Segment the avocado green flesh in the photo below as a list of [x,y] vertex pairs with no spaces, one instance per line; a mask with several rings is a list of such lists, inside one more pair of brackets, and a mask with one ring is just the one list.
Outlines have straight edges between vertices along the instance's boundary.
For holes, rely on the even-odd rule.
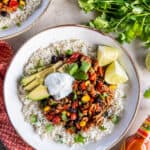
[[28,77],[23,77],[21,80],[21,84],[22,86],[26,86],[26,85],[34,80],[36,76],[34,75],[32,75]]
[[56,69],[60,67],[63,63],[64,62],[60,61],[58,62],[52,66],[49,67],[41,71],[30,76],[24,77],[21,81],[22,86],[24,86],[24,89],[27,91],[29,91],[41,84],[43,83],[44,79],[48,74],[56,71]]
[[50,96],[48,92],[47,87],[43,85],[39,85],[39,86],[32,90],[27,96],[28,99],[36,101],[39,101],[49,97]]
[[36,87],[40,84],[44,83],[42,82],[44,81],[37,78],[34,80],[26,86],[23,88],[27,91],[30,91]]

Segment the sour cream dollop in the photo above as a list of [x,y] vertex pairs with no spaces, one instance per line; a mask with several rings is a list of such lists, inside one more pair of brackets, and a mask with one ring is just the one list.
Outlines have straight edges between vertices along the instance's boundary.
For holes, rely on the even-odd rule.
[[50,74],[45,78],[45,84],[48,88],[48,90],[50,94],[51,95],[57,100],[59,100],[69,95],[72,91],[72,86],[74,79],[73,77],[68,74],[64,73],[60,73],[57,72]]

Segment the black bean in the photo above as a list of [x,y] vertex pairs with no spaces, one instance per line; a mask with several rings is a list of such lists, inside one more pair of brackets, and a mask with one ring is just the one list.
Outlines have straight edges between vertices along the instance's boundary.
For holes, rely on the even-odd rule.
[[58,57],[58,59],[63,61],[65,59],[65,55],[64,54],[60,54]]
[[101,103],[102,101],[102,100],[99,95],[96,95],[95,100],[95,102],[97,102]]
[[68,112],[75,113],[76,113],[77,110],[72,108],[67,109],[70,111]]
[[106,111],[103,115],[104,117],[108,117],[108,112]]
[[51,59],[51,63],[53,64],[57,62],[58,60],[57,56],[53,55]]
[[7,12],[5,11],[0,11],[0,15],[4,17],[8,16],[7,15]]

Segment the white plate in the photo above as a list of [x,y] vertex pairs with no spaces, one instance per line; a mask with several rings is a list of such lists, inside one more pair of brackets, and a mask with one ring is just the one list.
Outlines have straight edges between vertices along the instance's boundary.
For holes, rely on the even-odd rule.
[[6,39],[14,37],[30,29],[38,18],[40,18],[41,15],[45,12],[49,5],[51,1],[52,0],[42,0],[42,2],[39,8],[38,8],[33,12],[31,16],[30,16],[22,23],[20,27],[16,26],[11,27],[5,30],[0,30],[0,39]]
[[60,26],[48,29],[38,34],[25,43],[20,49],[14,58],[7,72],[7,73],[4,85],[4,89],[5,103],[8,114],[11,121],[13,125],[21,137],[29,144],[36,149],[41,150],[47,150],[52,148],[56,150],[69,150],[70,148],[66,146],[61,144],[57,144],[51,141],[47,141],[46,139],[42,140],[40,138],[33,130],[30,124],[26,123],[22,114],[21,109],[22,105],[18,98],[17,93],[17,81],[20,77],[22,73],[24,65],[27,61],[31,54],[40,47],[45,47],[52,43],[56,41],[70,39],[80,39],[89,43],[93,45],[104,44],[116,47],[119,49],[122,54],[120,60],[126,70],[128,74],[129,78],[127,93],[127,99],[126,99],[124,112],[121,120],[110,135],[106,136],[101,140],[96,143],[91,143],[85,146],[81,146],[80,150],[86,149],[87,150],[101,150],[110,148],[119,141],[128,129],[135,116],[139,101],[140,88],[138,76],[135,68],[133,63],[131,59],[123,48],[112,38],[100,33],[96,31],[82,26],[76,25],[66,25]]

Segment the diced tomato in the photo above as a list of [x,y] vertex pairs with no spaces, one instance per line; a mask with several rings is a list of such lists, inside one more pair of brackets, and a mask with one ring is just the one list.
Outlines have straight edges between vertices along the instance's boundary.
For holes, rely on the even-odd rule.
[[90,78],[88,78],[92,81],[95,81],[97,76],[96,73],[92,73],[91,75],[90,73]]
[[82,82],[81,85],[81,89],[84,90],[86,89],[86,85],[85,82]]
[[76,113],[72,113],[71,116],[71,120],[76,120],[77,116]]
[[103,68],[99,66],[98,68],[98,72],[97,70],[98,76],[99,74],[101,78],[102,77],[104,76],[104,69]]
[[66,110],[68,109],[68,105],[65,105],[63,106],[65,111]]
[[76,61],[81,54],[82,53],[76,52],[74,53],[73,54],[70,58],[67,59],[66,63],[72,63]]
[[74,133],[74,129],[73,128],[69,128],[66,130],[69,134],[73,134]]
[[98,81],[97,87],[100,88],[102,87],[104,83],[102,81]]
[[91,98],[90,101],[91,103],[94,102],[94,98]]
[[78,108],[78,104],[79,105],[77,101],[75,101],[72,103],[72,107],[74,110],[77,106]]
[[81,128],[79,124],[80,123],[76,123],[76,128],[79,129]]
[[53,123],[55,124],[59,124],[60,122],[60,117],[59,116],[55,116],[52,120]]
[[47,114],[46,117],[50,122],[53,118],[53,116],[49,114]]
[[9,5],[9,7],[13,8],[17,8],[19,5],[18,1],[16,0],[10,0]]

